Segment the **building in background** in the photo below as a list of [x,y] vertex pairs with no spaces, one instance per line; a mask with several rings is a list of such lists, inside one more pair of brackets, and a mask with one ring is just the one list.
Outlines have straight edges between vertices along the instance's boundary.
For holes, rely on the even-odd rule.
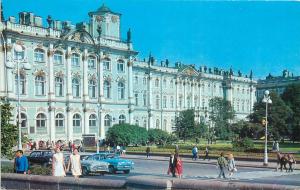
[[[121,39],[120,34],[121,14],[111,11],[107,6],[103,5],[98,10],[89,13],[89,22],[82,22],[74,25],[68,21],[55,20],[48,16],[47,24],[43,24],[43,19],[30,12],[19,12],[19,20],[11,16],[0,24],[1,34],[0,97],[6,97],[15,108],[17,104],[17,88],[18,80],[16,59],[22,59],[20,66],[20,85],[22,133],[26,134],[29,139],[51,141],[81,139],[83,134],[93,134],[102,139],[109,127],[119,123],[137,124],[148,129],[156,128],[171,132],[174,125],[175,119],[179,112],[186,109],[194,109],[197,121],[205,120],[205,114],[209,108],[209,100],[214,97],[222,97],[231,102],[236,112],[236,119],[244,119],[252,110],[253,105],[256,99],[255,94],[256,81],[252,77],[252,72],[248,77],[239,72],[235,75],[232,69],[228,71],[217,68],[209,68],[202,66],[198,69],[193,65],[178,63],[171,65],[168,60],[158,63],[151,55],[146,59],[141,60],[137,57],[138,52],[134,50],[131,38],[131,31],[128,29],[126,41]],[[18,57],[14,50],[16,44],[22,45],[24,52]],[[17,108],[14,113],[17,117]],[[25,67],[29,64],[31,69]]]
[[268,90],[272,92],[274,92],[280,96],[281,95],[282,95],[288,85],[295,84],[299,84],[300,82],[300,76],[295,76],[287,70],[283,70],[285,71],[282,71],[282,76],[273,76],[270,74],[265,78],[267,79],[259,80],[257,82],[257,90],[256,92],[257,100],[261,100],[263,98],[264,94],[265,91]]

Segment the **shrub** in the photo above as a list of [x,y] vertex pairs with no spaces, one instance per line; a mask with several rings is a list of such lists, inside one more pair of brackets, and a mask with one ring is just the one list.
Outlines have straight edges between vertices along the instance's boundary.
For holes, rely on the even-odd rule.
[[250,151],[254,149],[254,144],[252,139],[245,137],[247,138],[240,139],[236,139],[232,141],[233,149],[235,151],[242,151],[246,152]]
[[50,167],[34,166],[33,166],[29,168],[30,172],[30,174],[35,175],[51,175],[52,173],[52,171]]
[[13,165],[3,165],[2,163],[1,168],[1,172],[4,173],[14,173],[14,169]]

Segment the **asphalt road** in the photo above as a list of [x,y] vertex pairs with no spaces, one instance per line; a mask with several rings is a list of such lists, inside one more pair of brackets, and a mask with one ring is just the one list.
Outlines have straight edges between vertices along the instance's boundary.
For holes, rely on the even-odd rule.
[[[265,183],[287,185],[300,186],[300,172],[299,170],[292,173],[280,172],[276,172],[272,169],[258,168],[243,167],[239,167],[237,172],[233,177],[232,181],[238,181],[254,183]],[[135,165],[135,169],[129,174],[123,174],[121,171],[116,174],[107,174],[103,176],[97,175],[87,176],[84,178],[114,179],[125,179],[130,176],[142,175],[146,175],[155,178],[172,178],[167,175],[168,162],[166,161],[147,160],[141,159],[134,159]],[[183,177],[189,179],[197,179],[201,180],[205,179],[216,180],[221,180],[217,179],[218,171],[217,167],[213,164],[186,163],[184,163],[183,172]]]

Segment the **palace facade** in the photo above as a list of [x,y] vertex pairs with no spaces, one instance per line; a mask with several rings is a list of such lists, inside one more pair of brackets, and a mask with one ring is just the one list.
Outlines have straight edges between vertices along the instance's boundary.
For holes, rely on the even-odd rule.
[[[255,93],[256,81],[252,79],[252,74],[245,76],[240,73],[236,74],[231,70],[227,71],[217,68],[208,68],[204,66],[197,68],[193,65],[186,65],[179,62],[171,65],[168,60],[159,63],[150,55],[148,59],[139,60],[138,52],[134,50],[131,38],[131,31],[127,30],[127,40],[122,40],[120,35],[121,14],[112,11],[104,5],[97,10],[89,13],[89,21],[78,23],[74,25],[68,21],[53,20],[50,16],[46,19],[47,27],[43,23],[43,19],[30,12],[21,12],[18,19],[11,17],[1,22],[0,27],[1,34],[0,97],[4,97],[16,108],[18,104],[18,94],[20,94],[21,106],[21,121],[22,133],[26,134],[29,139],[51,141],[81,139],[83,134],[95,134],[97,138],[105,138],[105,134],[109,127],[119,123],[125,123],[136,124],[147,129],[156,128],[171,132],[174,125],[175,119],[179,112],[186,109],[194,109],[197,122],[203,121],[209,112],[209,100],[214,97],[221,97],[231,102],[236,112],[236,119],[244,119],[252,110],[253,105],[256,100]],[[15,51],[16,44],[21,45],[24,50],[19,53]],[[14,122],[18,121],[18,109],[14,109]],[[18,70],[20,77],[18,81]]]

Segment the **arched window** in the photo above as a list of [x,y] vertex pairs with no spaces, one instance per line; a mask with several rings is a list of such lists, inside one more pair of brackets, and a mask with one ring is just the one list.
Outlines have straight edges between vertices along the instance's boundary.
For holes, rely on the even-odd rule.
[[[21,95],[25,95],[26,91],[26,83],[25,76],[22,74],[20,74],[19,92]],[[18,88],[17,90],[18,84],[18,76],[16,73],[15,78],[15,84],[16,90],[15,88],[16,95],[18,92]]]
[[163,81],[163,87],[165,88],[167,86],[167,82],[165,78]]
[[167,131],[167,121],[168,120],[164,119],[163,124],[163,130],[166,131]]
[[36,127],[39,128],[45,128],[46,126],[46,118],[45,114],[41,113],[39,113],[36,118]]
[[80,133],[81,131],[81,116],[78,114],[74,114],[73,117],[73,132],[76,133]]
[[73,53],[71,57],[71,65],[74,67],[79,67],[80,66],[80,62],[79,55],[75,53]]
[[63,79],[60,77],[55,77],[55,95],[58,96],[63,96]]
[[165,95],[163,98],[163,107],[166,108],[167,108],[167,97]]
[[170,101],[170,107],[173,108],[174,108],[174,98],[175,97],[171,96]]
[[18,52],[14,51],[14,60],[23,60],[25,57],[25,48],[22,46],[23,51],[22,52]]
[[59,51],[55,51],[54,55],[53,56],[53,60],[54,64],[63,64],[63,53]]
[[179,99],[179,108],[182,108],[182,96],[180,96]]
[[37,62],[44,62],[45,60],[45,54],[44,50],[40,49],[35,49],[34,52],[34,61]]
[[158,118],[156,121],[156,129],[159,129],[160,127],[160,120]]
[[139,102],[138,97],[138,93],[135,93],[135,104],[137,107]]
[[97,120],[97,116],[95,114],[91,114],[89,117],[89,127],[92,128],[96,128]]
[[105,59],[103,62],[103,70],[106,71],[110,71],[110,60],[109,59]]
[[158,94],[156,97],[156,103],[155,101],[156,107],[156,109],[160,109],[160,98]]
[[93,80],[89,80],[89,87],[88,85],[89,89],[89,97],[92,98],[96,98],[96,82]]
[[119,118],[119,124],[124,124],[126,121],[126,119],[124,115],[120,115]]
[[111,125],[111,116],[107,114],[106,116],[105,114],[104,121],[104,126],[106,127],[110,127]]
[[194,98],[194,107],[198,107],[198,97],[196,95]]
[[35,94],[40,96],[41,95],[45,95],[45,77],[43,76],[36,76],[35,79]]
[[125,86],[123,82],[119,82],[118,85],[118,99],[120,100],[125,98]]
[[159,87],[159,79],[156,79],[155,82],[155,87]]
[[174,87],[174,83],[172,79],[170,82],[170,87],[173,88]]
[[145,76],[143,79],[143,83],[145,86],[147,82],[147,78]]
[[63,128],[64,126],[64,115],[60,113],[58,113],[55,118],[55,126],[58,128]]
[[80,83],[78,78],[73,78],[72,83],[72,91],[73,97],[79,97],[80,95]]
[[147,128],[147,120],[144,120],[143,123],[143,127],[146,128]]
[[111,85],[109,81],[105,80],[104,83],[103,87],[104,89],[104,97],[107,98],[111,98]]
[[120,60],[119,60],[117,64],[117,70],[119,73],[123,73],[125,70],[124,61]]

